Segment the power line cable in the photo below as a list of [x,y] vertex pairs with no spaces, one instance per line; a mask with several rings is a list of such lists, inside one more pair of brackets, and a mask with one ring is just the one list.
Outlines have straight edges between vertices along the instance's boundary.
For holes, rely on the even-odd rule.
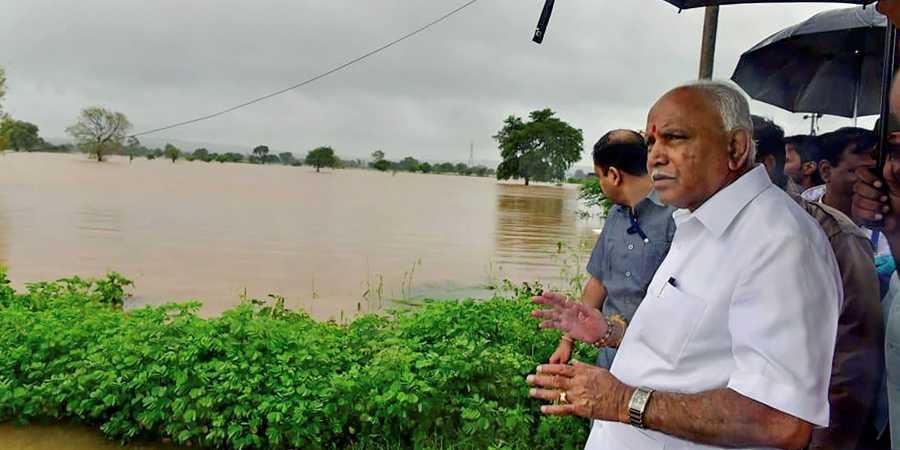
[[260,102],[306,85],[316,81],[339,71],[391,47],[426,30],[458,13],[464,9],[479,1],[480,0],[471,0],[421,27],[383,45],[369,52],[348,61],[338,66],[320,74],[291,86],[237,105],[220,111],[203,116],[131,135],[131,137],[136,137],[151,134],[170,129],[194,123],[211,119],[250,105]]

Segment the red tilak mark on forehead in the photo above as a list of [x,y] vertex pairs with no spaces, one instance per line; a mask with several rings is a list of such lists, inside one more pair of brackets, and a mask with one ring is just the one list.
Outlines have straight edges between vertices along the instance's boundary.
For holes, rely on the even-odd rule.
[[658,133],[657,132],[657,127],[656,125],[652,125],[651,129],[651,133],[654,134]]

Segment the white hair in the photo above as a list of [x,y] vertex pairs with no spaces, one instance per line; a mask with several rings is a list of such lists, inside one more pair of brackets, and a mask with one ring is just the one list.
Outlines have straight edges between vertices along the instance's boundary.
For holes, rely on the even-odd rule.
[[725,131],[730,132],[742,130],[748,134],[748,165],[754,164],[756,153],[756,146],[753,136],[753,127],[749,104],[746,96],[738,86],[728,81],[714,80],[697,80],[678,86],[682,88],[695,90],[711,99],[719,112]]

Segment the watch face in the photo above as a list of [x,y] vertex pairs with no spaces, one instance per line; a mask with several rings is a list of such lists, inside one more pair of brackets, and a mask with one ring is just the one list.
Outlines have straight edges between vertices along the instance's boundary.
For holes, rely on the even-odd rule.
[[631,401],[628,408],[636,411],[641,413],[649,398],[650,392],[640,388],[634,391]]
[[634,426],[642,428],[644,427],[643,420],[644,413],[648,402],[653,391],[651,389],[640,387],[635,390],[629,403],[629,421]]

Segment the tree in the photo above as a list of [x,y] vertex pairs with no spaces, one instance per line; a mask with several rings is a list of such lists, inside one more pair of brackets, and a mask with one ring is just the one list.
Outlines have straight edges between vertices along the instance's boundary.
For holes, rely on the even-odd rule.
[[376,163],[380,161],[384,160],[385,156],[384,152],[380,150],[375,150],[372,154],[373,163]]
[[464,163],[457,163],[454,167],[454,171],[459,174],[466,174],[468,169],[468,166]]
[[266,160],[264,159],[269,152],[269,148],[264,145],[259,145],[253,149],[252,153],[257,157],[260,162],[264,164]]
[[438,164],[433,168],[435,173],[450,173],[454,171],[455,167],[452,163],[446,162]]
[[171,144],[167,143],[164,150],[164,154],[167,159],[171,159],[174,164],[181,155],[181,150]]
[[129,163],[131,163],[135,157],[135,153],[143,150],[141,147],[140,142],[137,138],[133,136],[128,136],[130,137],[126,138],[125,145],[127,152],[129,156]]
[[6,117],[6,114],[3,112],[2,101],[5,96],[6,92],[6,79],[5,70],[0,66],[0,118]]
[[419,171],[420,165],[419,161],[412,157],[406,157],[398,163],[398,169],[403,171],[414,172]]
[[16,151],[20,151],[24,150],[29,151],[41,144],[42,140],[39,136],[39,130],[36,125],[28,122],[15,120],[7,117],[0,119],[0,140],[4,145],[3,147],[9,146]]
[[339,165],[343,168],[365,168],[369,166],[368,162],[362,159],[352,159],[348,160],[341,160]]
[[424,162],[419,165],[419,170],[423,173],[431,173],[433,169],[431,164],[427,162]]
[[120,149],[125,138],[132,125],[124,114],[95,106],[83,109],[77,122],[65,130],[74,138],[81,149],[96,158],[99,162],[103,162],[103,156]]
[[296,160],[294,156],[291,152],[283,152],[278,155],[278,158],[282,164],[287,165],[292,165]]
[[224,162],[232,162],[236,163],[243,162],[244,160],[244,155],[240,153],[232,152],[228,152],[221,156],[223,156]]
[[487,176],[489,172],[488,168],[484,166],[475,166],[477,167],[472,167],[468,169],[468,174],[477,176],[482,177]]
[[338,159],[335,155],[334,150],[330,147],[319,147],[309,152],[305,158],[305,164],[315,167],[317,172],[319,172],[321,167],[328,167],[335,168],[338,164]]
[[190,155],[194,158],[192,159],[201,160],[205,162],[210,162],[212,159],[208,149],[204,148],[198,148]]
[[504,121],[504,127],[493,137],[498,141],[501,152],[502,161],[497,168],[497,178],[501,180],[524,178],[526,187],[531,180],[543,181],[562,180],[569,167],[581,158],[583,139],[582,131],[555,117],[555,113],[549,109],[530,112],[528,122],[524,122],[521,118],[510,116]]
[[391,168],[392,164],[391,162],[383,159],[382,159],[372,163],[372,167],[377,170],[384,172]]

